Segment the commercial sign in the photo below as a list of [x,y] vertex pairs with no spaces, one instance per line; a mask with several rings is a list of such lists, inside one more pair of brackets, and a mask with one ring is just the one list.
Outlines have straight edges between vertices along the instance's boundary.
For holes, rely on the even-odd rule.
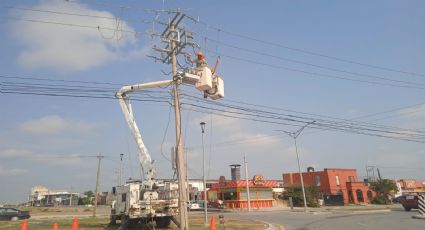
[[257,175],[259,174],[255,175],[254,174],[253,180],[253,184],[256,185],[263,185],[264,183],[264,176],[262,175]]

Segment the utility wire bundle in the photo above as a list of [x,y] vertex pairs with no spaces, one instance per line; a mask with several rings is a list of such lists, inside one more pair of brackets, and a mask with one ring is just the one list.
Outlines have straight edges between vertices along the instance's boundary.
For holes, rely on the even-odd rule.
[[[297,111],[252,104],[224,99],[225,102],[219,102],[201,99],[198,95],[185,90],[181,95],[182,102],[181,103],[183,109],[201,113],[212,114],[234,119],[238,119],[256,122],[278,125],[284,128],[291,127],[301,127],[314,121],[309,128],[321,131],[328,130],[357,134],[395,139],[423,143],[425,142],[425,130],[409,129],[344,119],[299,112]],[[16,94],[81,98],[100,99],[111,99],[115,100],[115,92],[121,84],[98,82],[57,80],[42,78],[16,77],[12,76],[0,75],[1,82],[0,91],[3,94]],[[163,103],[171,104],[172,98],[169,91],[165,89],[157,90],[145,90],[133,95],[131,101]]]

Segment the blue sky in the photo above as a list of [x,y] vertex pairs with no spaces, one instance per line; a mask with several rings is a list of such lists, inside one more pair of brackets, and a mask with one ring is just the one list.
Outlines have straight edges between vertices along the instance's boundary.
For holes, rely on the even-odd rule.
[[[182,9],[189,15],[201,20],[197,23],[186,19],[183,24],[194,33],[211,67],[215,62],[217,54],[222,56],[218,71],[225,81],[225,99],[219,102],[253,108],[296,114],[302,113],[313,120],[321,115],[330,120],[364,118],[356,120],[399,129],[403,128],[416,135],[425,129],[424,79],[425,75],[425,30],[423,26],[425,3],[421,1],[172,1],[165,0],[127,1],[102,1],[90,0],[72,1],[46,0],[42,1],[2,1],[0,24],[1,38],[0,73],[2,85],[0,123],[0,182],[2,189],[0,201],[14,201],[25,200],[32,186],[44,185],[50,188],[77,191],[93,190],[95,185],[96,155],[100,153],[105,156],[101,168],[101,190],[106,191],[116,184],[120,153],[124,153],[124,173],[126,178],[140,176],[136,148],[116,100],[107,99],[43,96],[23,94],[31,84],[63,84],[66,88],[73,84],[79,87],[91,86],[108,88],[110,95],[122,85],[169,79],[170,66],[154,61],[145,55],[156,55],[150,48],[159,41],[149,36],[148,31],[163,31],[160,24],[150,22],[157,16],[158,20],[167,21],[169,16],[164,13],[156,15],[146,9]],[[231,118],[212,108],[206,113],[193,112],[192,107],[183,105],[184,142],[189,151],[189,178],[200,178],[202,174],[202,152],[199,122],[206,121],[205,145],[209,178],[214,179],[222,175],[230,178],[230,164],[242,163],[243,152],[247,154],[250,174],[262,174],[269,179],[280,179],[283,172],[297,171],[293,140],[275,130],[296,131],[296,127]],[[298,140],[302,167],[312,166],[319,170],[326,168],[356,168],[360,177],[364,177],[366,164],[379,166],[384,178],[410,178],[424,180],[425,148],[424,143],[335,131],[316,131],[321,127],[313,125],[305,130]],[[174,114],[168,103],[135,101],[133,105],[142,135],[157,167],[158,177],[169,178],[173,176],[169,161],[170,149],[175,143]],[[182,86],[183,91],[195,96],[204,103],[201,94],[188,86]],[[25,84],[25,89],[18,94],[7,91],[18,83]],[[157,90],[150,95],[165,97],[170,88]],[[51,79],[46,81],[21,78]]]

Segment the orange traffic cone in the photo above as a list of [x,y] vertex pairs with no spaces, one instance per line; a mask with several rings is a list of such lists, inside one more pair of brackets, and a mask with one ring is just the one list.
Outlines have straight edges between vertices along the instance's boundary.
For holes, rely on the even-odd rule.
[[211,217],[210,226],[210,230],[216,230],[216,226],[214,218],[214,216]]
[[28,219],[25,219],[21,226],[20,230],[28,230]]
[[71,226],[71,230],[79,230],[79,222],[77,217],[75,216],[73,220],[73,222]]
[[52,229],[53,230],[60,230],[58,228],[58,224],[56,223],[54,223]]

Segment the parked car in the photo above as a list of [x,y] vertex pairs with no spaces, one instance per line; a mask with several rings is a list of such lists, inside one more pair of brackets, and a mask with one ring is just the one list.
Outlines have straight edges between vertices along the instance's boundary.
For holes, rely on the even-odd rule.
[[196,210],[200,209],[200,207],[199,203],[198,203],[195,201],[190,201],[192,202],[188,202],[188,209],[191,210]]
[[30,218],[30,216],[29,211],[22,211],[18,209],[2,207],[1,209],[0,207],[0,220],[10,220],[15,221],[21,219],[26,219]]
[[400,202],[405,210],[406,211],[410,211],[412,209],[418,209],[418,195],[406,195],[405,197],[404,195],[402,199],[400,199]]
[[208,207],[210,208],[214,208],[223,209],[225,208],[225,204],[224,206],[223,201],[219,200],[217,201],[212,201],[208,203]]

